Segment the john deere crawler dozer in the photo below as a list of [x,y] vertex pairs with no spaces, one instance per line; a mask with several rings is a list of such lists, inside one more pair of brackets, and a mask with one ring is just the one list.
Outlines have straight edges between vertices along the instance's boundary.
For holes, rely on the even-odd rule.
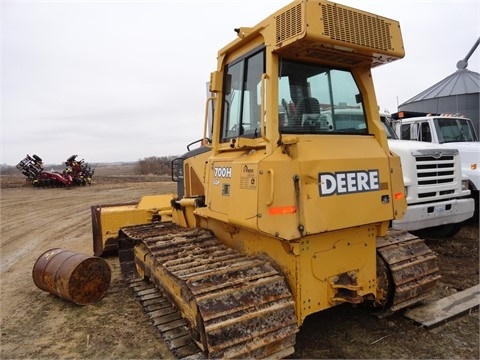
[[[178,184],[178,195],[154,198],[149,206],[134,206],[126,210],[142,215],[135,219],[116,206],[92,208],[96,253],[101,255],[107,242],[118,249],[122,270],[154,323],[176,357],[242,358],[283,357],[294,352],[295,336],[307,315],[344,303],[368,303],[386,313],[398,310],[422,300],[432,292],[439,277],[435,257],[422,240],[407,233],[388,231],[390,220],[402,217],[406,208],[400,159],[389,150],[385,133],[379,120],[371,68],[403,58],[404,52],[399,22],[324,0],[298,0],[279,10],[255,26],[236,28],[237,38],[218,52],[218,68],[210,76],[211,97],[207,100],[204,134],[199,146],[173,162],[174,177]],[[350,122],[339,109],[354,109],[363,114],[363,122]],[[322,116],[322,112],[329,112],[329,122]]]

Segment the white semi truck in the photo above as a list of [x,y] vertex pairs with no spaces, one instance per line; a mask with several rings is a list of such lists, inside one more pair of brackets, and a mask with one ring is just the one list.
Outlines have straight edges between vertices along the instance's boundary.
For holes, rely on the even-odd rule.
[[[468,178],[462,174],[460,156],[458,150],[439,144],[430,144],[423,142],[399,140],[390,125],[389,114],[380,114],[380,118],[387,134],[389,149],[400,157],[404,181],[407,204],[407,210],[402,219],[392,221],[392,229],[409,231],[419,236],[433,238],[443,238],[455,235],[461,228],[465,220],[471,218],[474,214],[474,204],[468,185]],[[362,112],[356,109],[339,108],[333,111],[321,111],[319,122],[320,126],[339,130],[343,129],[346,131],[357,128],[358,124],[364,124]]]
[[401,139],[414,140],[444,145],[458,150],[460,154],[462,173],[468,177],[469,184],[469,188],[475,201],[475,215],[478,219],[479,203],[480,177],[480,142],[474,128],[472,121],[467,118],[459,116],[445,114],[441,115],[425,114],[421,117],[419,113],[400,112],[393,115],[393,127],[397,135]]

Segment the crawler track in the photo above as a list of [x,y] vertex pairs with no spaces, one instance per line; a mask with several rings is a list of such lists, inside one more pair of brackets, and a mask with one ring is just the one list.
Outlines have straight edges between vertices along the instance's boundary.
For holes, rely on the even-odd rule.
[[[140,302],[172,353],[177,358],[280,358],[294,353],[295,336],[298,331],[292,294],[283,275],[277,271],[268,259],[248,256],[223,245],[210,230],[184,228],[170,222],[163,222],[123,228],[118,239],[119,256],[123,275],[134,291]],[[377,259],[379,287],[385,292],[386,301],[382,304],[384,316],[423,300],[432,293],[440,276],[435,255],[422,240],[408,233],[392,231],[385,237],[377,238]]]
[[171,223],[158,223],[122,229],[118,244],[122,272],[175,357],[187,358],[281,358],[293,353],[296,333],[298,329],[292,296],[284,276],[277,271],[268,260],[246,256],[222,244],[210,231],[203,229],[186,229]]
[[390,300],[384,316],[419,302],[431,295],[435,288],[438,280],[441,278],[436,260],[436,256],[423,240],[407,232],[401,231],[390,231],[387,236],[377,239],[377,254],[382,258],[377,263],[377,268],[389,269],[378,275],[380,279],[384,278],[384,282],[389,284],[385,286],[390,293]]

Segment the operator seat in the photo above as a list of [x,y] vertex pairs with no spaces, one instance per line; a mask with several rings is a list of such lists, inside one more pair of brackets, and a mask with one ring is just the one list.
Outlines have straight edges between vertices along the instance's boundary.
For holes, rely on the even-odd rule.
[[315,98],[311,97],[301,98],[296,107],[296,111],[295,122],[294,126],[299,129],[304,126],[310,127],[311,126],[315,126],[315,124],[319,122],[320,118],[320,106],[319,101]]

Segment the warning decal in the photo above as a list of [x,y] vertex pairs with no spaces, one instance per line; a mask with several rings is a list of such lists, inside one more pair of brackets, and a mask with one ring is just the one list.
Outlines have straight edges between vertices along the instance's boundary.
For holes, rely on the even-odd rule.
[[246,189],[255,190],[257,187],[257,183],[258,179],[257,176],[258,172],[257,169],[257,165],[242,165],[241,171],[240,182],[240,188],[242,189]]

